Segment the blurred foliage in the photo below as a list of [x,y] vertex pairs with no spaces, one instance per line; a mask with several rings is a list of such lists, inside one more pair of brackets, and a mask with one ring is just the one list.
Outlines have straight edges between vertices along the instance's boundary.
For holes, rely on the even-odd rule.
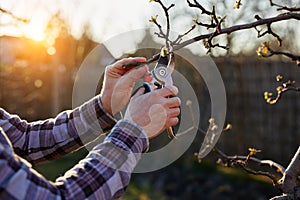
[[2,66],[0,69],[0,86],[1,90],[0,95],[0,104],[7,109],[10,113],[18,113],[22,117],[28,120],[33,120],[37,118],[43,119],[49,116],[47,113],[51,113],[51,107],[47,106],[42,106],[44,102],[46,102],[52,98],[50,91],[51,91],[52,85],[51,76],[52,78],[52,71],[49,66],[44,64],[40,65],[36,65],[30,64],[25,61],[17,61],[11,66]]
[[70,169],[76,164],[83,158],[87,155],[88,151],[84,148],[83,148],[79,150],[64,156],[64,157],[58,159],[45,164],[41,165],[35,167],[36,170],[43,175],[49,180],[53,181],[60,176],[64,175],[65,172]]
[[203,162],[199,164],[193,157],[191,160],[191,156],[185,155],[185,158],[181,158],[173,164],[163,169],[154,172],[143,174],[133,174],[132,181],[125,194],[121,199],[132,199],[136,200],[151,199],[170,199],[174,200],[187,199],[221,199],[266,199],[266,198],[276,194],[271,184],[264,179],[259,180],[255,179],[250,175],[242,171],[235,169],[230,169],[221,167],[217,167],[213,162]]

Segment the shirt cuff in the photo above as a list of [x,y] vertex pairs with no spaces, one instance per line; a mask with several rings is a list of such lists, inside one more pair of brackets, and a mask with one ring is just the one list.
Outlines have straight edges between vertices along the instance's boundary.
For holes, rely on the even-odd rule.
[[100,96],[96,96],[94,102],[95,100],[95,107],[97,118],[101,127],[103,131],[103,132],[107,132],[111,130],[117,122],[117,120],[105,110],[101,101],[101,100]]
[[147,151],[149,146],[149,140],[144,130],[135,123],[131,121],[122,119],[124,120],[117,121],[119,122],[114,126],[114,127],[109,135],[107,137],[105,141],[110,140],[116,145],[120,148],[131,151],[134,153],[143,153]]

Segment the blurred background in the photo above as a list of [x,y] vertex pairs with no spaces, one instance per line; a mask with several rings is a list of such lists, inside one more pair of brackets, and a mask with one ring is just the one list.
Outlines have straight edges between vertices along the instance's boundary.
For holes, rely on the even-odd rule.
[[[67,0],[43,1],[29,0],[25,1],[15,0],[8,1],[0,0],[0,105],[9,112],[29,121],[41,120],[56,116],[61,111],[72,108],[72,94],[77,72],[86,56],[98,45],[124,32],[142,28],[153,28],[153,24],[148,22],[151,16],[158,15],[158,20],[163,26],[165,23],[162,11],[158,4],[151,3],[147,0],[134,0],[109,2],[102,0]],[[257,156],[263,159],[272,159],[286,167],[299,145],[300,137],[300,94],[287,92],[276,105],[268,105],[264,99],[264,91],[276,93],[276,77],[279,73],[286,79],[290,79],[300,83],[299,66],[280,56],[266,59],[258,58],[255,51],[262,41],[271,41],[271,45],[277,48],[275,39],[268,36],[257,38],[257,32],[253,29],[218,37],[215,42],[231,47],[228,51],[213,48],[211,57],[215,62],[223,78],[227,97],[227,113],[226,122],[231,123],[233,127],[231,131],[221,136],[218,145],[224,152],[234,155],[247,155],[249,146],[262,150]],[[273,188],[271,183],[263,177],[250,175],[240,170],[222,167],[214,163],[218,157],[211,152],[200,164],[194,154],[199,150],[202,140],[201,136],[197,136],[188,150],[176,162],[161,170],[142,174],[133,174],[132,180],[123,199],[267,199],[280,193]],[[276,9],[269,6],[269,0],[255,1],[245,1],[239,10],[232,9],[236,1],[211,0],[213,1],[198,1],[210,10],[215,4],[217,15],[226,16],[225,26],[240,24],[254,21],[254,16],[269,17],[277,15]],[[210,100],[206,84],[185,59],[179,57],[176,61],[176,69],[189,81],[197,95],[201,113],[192,113],[200,116],[200,128],[206,130],[210,116]],[[139,35],[134,35],[129,42],[134,50],[130,52],[123,52],[121,43],[119,49],[113,49],[108,45],[103,47],[103,55],[109,55],[116,59],[127,56],[144,56],[148,58],[159,51],[155,49],[141,49],[146,43],[160,47],[165,43],[147,30]],[[210,19],[202,18],[198,10],[187,8],[186,1],[178,0],[164,0],[166,4],[177,4],[171,11],[171,29],[181,34],[189,29],[197,17],[205,22]],[[273,30],[284,40],[281,49],[300,54],[300,27],[299,21],[280,22],[272,25]],[[88,153],[84,148],[65,157],[35,168],[49,180],[54,180],[75,164]],[[187,47],[185,51],[196,56],[203,55],[204,48],[199,41],[199,47]],[[152,142],[153,147],[167,141],[167,137],[164,135]],[[207,33],[207,29],[197,28],[188,37]],[[290,6],[300,3],[295,0],[277,1]],[[107,57],[103,56],[99,68],[105,68]]]

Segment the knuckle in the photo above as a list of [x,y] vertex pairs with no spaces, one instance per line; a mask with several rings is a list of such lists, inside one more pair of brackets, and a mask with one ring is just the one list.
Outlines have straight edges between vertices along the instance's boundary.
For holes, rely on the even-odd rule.
[[179,116],[180,112],[180,109],[178,108],[172,108],[174,109],[170,110],[169,114],[169,118],[171,118]]
[[107,65],[105,68],[106,71],[111,69],[113,67],[112,63],[111,65]]
[[116,66],[117,66],[125,64],[127,60],[127,58],[123,58],[117,61],[113,64],[111,65]]
[[175,112],[177,116],[180,114],[180,109],[178,108],[176,108],[176,112]]
[[181,99],[178,97],[173,97],[176,98],[176,102],[179,107],[181,104]]

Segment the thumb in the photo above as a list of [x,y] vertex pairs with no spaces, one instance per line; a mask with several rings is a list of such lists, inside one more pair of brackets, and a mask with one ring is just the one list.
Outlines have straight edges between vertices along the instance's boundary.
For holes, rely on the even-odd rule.
[[124,75],[125,80],[124,81],[129,85],[135,84],[135,82],[144,77],[148,71],[148,67],[146,65],[144,66],[143,66],[137,69],[133,69],[128,72],[128,73]]

